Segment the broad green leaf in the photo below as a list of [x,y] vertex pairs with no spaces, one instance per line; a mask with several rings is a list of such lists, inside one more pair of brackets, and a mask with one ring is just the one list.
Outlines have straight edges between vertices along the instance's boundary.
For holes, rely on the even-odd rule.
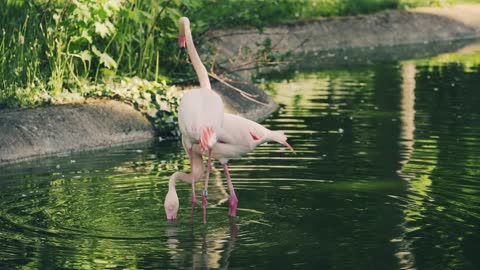
[[79,53],[80,60],[81,58],[83,61],[87,61],[90,62],[91,60],[92,55],[91,54],[88,50],[85,50]]
[[94,24],[95,28],[95,32],[101,36],[103,38],[109,35],[109,29],[106,24],[98,22],[95,22]]
[[92,48],[93,53],[100,59],[100,63],[104,65],[107,68],[117,68],[117,64],[115,60],[108,55],[108,54],[100,52],[96,47],[96,46],[93,45]]
[[93,42],[92,38],[88,31],[85,29],[83,30],[82,31],[81,37],[86,39],[91,45]]

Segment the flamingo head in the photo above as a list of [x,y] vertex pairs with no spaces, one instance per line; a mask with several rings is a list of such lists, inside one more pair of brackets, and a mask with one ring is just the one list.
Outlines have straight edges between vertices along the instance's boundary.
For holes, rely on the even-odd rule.
[[177,194],[175,189],[169,189],[169,190],[165,198],[164,206],[166,214],[168,220],[176,220],[179,207],[179,202]]
[[274,141],[285,146],[286,147],[294,154],[296,154],[295,150],[293,148],[287,141],[287,137],[283,131],[269,131],[266,135],[264,141]]
[[296,155],[296,152],[292,146],[285,140],[286,141],[280,142],[280,143],[289,149],[292,153]]

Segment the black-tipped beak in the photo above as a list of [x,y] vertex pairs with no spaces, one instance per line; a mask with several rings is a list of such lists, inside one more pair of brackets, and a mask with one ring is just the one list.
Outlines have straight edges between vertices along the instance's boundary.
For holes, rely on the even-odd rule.
[[296,152],[290,144],[286,141],[282,142],[281,144],[287,147],[292,153],[296,155],[297,154]]
[[178,40],[178,45],[180,49],[181,53],[181,57],[182,56],[186,55],[186,39],[184,35],[179,35]]
[[181,47],[180,49],[180,53],[182,57],[186,55],[186,48],[185,47]]

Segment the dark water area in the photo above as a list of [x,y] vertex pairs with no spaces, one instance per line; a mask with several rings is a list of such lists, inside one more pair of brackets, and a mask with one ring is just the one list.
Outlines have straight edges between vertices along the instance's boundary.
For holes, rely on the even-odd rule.
[[228,190],[218,163],[212,175],[209,193],[208,225],[201,224],[201,208],[197,207],[193,223],[190,218],[190,186],[182,183],[177,184],[180,207],[177,222],[167,222],[163,206],[169,175],[178,170],[189,171],[188,161],[179,141],[150,142],[46,158],[0,167],[0,269],[161,269],[206,268],[299,269],[480,269],[480,64],[478,53],[465,56],[454,54],[413,61],[396,61],[361,66],[302,71],[267,77],[262,84],[281,105],[281,109],[263,123],[269,128],[285,130],[297,156],[273,143],[262,146],[242,159],[231,162],[231,174],[239,201],[238,218],[228,218]]

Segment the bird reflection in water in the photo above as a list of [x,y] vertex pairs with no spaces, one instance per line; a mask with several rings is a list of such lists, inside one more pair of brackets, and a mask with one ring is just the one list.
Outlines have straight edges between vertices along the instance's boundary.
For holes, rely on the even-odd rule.
[[[185,238],[184,231],[182,231],[177,222],[170,222],[164,231],[167,238],[166,243],[172,264],[176,267],[192,267],[192,269],[203,268],[228,268],[231,254],[235,247],[236,240],[239,230],[239,228],[234,218],[229,218],[229,222],[228,227],[220,226],[212,230],[204,230],[197,234],[192,226],[191,237]],[[181,239],[185,239],[185,243],[189,243],[190,249],[183,244]]]

